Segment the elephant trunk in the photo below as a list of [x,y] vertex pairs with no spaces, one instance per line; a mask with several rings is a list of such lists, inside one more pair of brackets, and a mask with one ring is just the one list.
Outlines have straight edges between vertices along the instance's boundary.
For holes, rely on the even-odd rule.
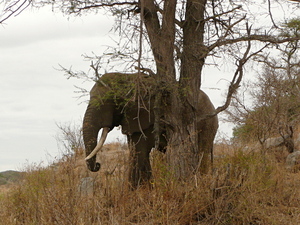
[[[86,112],[84,116],[83,125],[83,138],[85,147],[86,155],[87,156],[91,155],[90,154],[96,146],[97,145],[97,141],[98,133],[101,128],[101,125],[95,121],[95,117],[96,119],[98,114],[97,109],[90,104],[87,108]],[[96,163],[96,155],[93,156],[86,160],[87,166],[90,171],[95,172],[99,171],[100,167],[101,167],[100,163]]]

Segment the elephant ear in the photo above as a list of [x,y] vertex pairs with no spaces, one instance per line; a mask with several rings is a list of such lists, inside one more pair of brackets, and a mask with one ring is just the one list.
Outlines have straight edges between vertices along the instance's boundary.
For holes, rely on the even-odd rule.
[[124,113],[124,116],[121,123],[122,127],[122,133],[128,135],[132,134],[136,132],[141,132],[141,130],[143,130],[147,129],[154,124],[154,115],[152,111],[153,107],[150,107],[150,109],[140,108],[138,108],[137,104],[135,104],[130,107],[126,107],[126,109]]
[[[155,80],[148,76],[141,76],[139,80],[135,80],[135,82],[139,82],[138,85],[135,84],[133,91],[134,96],[130,100],[126,102],[124,109],[124,116],[121,124],[122,126],[122,134],[132,134],[136,132],[141,132],[141,130],[147,129],[154,124],[154,114],[153,110],[155,90]],[[139,102],[138,100],[139,97]]]

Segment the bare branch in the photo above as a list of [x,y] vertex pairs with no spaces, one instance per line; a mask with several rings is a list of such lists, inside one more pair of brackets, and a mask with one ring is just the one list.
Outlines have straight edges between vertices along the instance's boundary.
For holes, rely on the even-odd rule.
[[142,73],[147,72],[149,75],[150,76],[154,77],[156,74],[153,72],[154,71],[148,68],[140,67],[135,67],[136,70],[140,70]]
[[242,8],[242,6],[240,5],[228,11],[217,14],[212,15],[214,16],[208,17],[204,20],[207,21],[208,21],[212,19],[213,20],[214,20],[218,17],[220,17],[227,14],[231,13],[237,10]]
[[254,35],[250,35],[232,39],[227,39],[220,41],[219,40],[217,41],[213,44],[208,47],[208,50],[211,51],[215,48],[218,47],[230,44],[232,44],[240,42],[253,41],[257,41],[264,42],[272,44],[278,44],[300,40],[300,37],[294,37],[284,38],[275,36],[267,35],[262,35],[252,34]]
[[110,7],[124,5],[132,5],[137,6],[138,4],[139,3],[134,1],[132,2],[127,1],[123,2],[116,2],[108,3],[94,4],[82,7],[80,7],[79,6],[78,11],[90,9],[104,7]]
[[224,105],[219,107],[216,109],[216,113],[218,113],[225,110],[229,105],[231,101],[232,96],[236,91],[239,87],[243,76],[243,67],[244,65],[248,60],[251,56],[247,57],[248,54],[251,48],[251,43],[249,40],[248,45],[248,46],[244,54],[243,58],[239,60],[236,71],[231,82],[229,87],[228,90],[226,101]]
[[[99,60],[96,64],[96,66],[93,62],[92,60],[90,67],[94,70],[95,75],[98,81],[99,80],[100,80],[101,75],[99,73]],[[105,84],[104,86],[106,86]]]
[[273,15],[271,11],[271,4],[270,0],[268,0],[268,8],[270,17],[273,24],[275,28],[279,28],[276,24],[273,18]]
[[8,6],[4,8],[3,13],[4,18],[2,19],[0,19],[0,24],[1,24],[12,16],[16,16],[18,15],[31,5],[32,1],[33,0],[26,0],[20,1],[22,0],[18,0],[6,5]]
[[[232,80],[229,86],[227,96],[224,105],[218,107],[215,111],[215,113],[209,115],[205,115],[200,119],[205,119],[210,118],[214,116],[227,109],[230,104],[233,95],[237,90],[239,87],[243,77],[243,68],[245,64],[248,60],[262,51],[270,44],[266,44],[264,47],[248,56],[249,53],[251,48],[251,41],[249,38],[247,48],[242,58],[238,60],[237,64],[237,68],[235,72]],[[251,27],[248,27],[248,24],[246,24],[247,28],[247,32],[250,37],[251,30]]]

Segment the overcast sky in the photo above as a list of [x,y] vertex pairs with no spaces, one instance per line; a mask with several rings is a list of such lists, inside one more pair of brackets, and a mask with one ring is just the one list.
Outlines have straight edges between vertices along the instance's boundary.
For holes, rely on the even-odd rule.
[[[80,126],[86,106],[87,97],[78,99],[79,94],[75,93],[76,89],[74,85],[88,89],[92,88],[93,83],[77,79],[71,79],[67,80],[63,73],[54,68],[59,68],[59,64],[68,68],[72,66],[76,70],[88,70],[90,63],[83,60],[82,54],[89,54],[94,53],[102,54],[107,44],[112,43],[109,31],[113,24],[113,19],[101,14],[85,16],[77,18],[66,18],[59,13],[53,14],[49,8],[45,8],[38,10],[27,10],[14,18],[10,18],[5,25],[0,26],[0,107],[0,171],[9,170],[22,170],[27,164],[46,162],[60,155],[55,137],[59,132],[56,123],[63,124],[74,123]],[[230,77],[226,77],[219,71],[211,70],[205,72],[203,88],[211,98],[215,106],[219,106],[223,101],[223,90],[213,89],[217,86],[227,85]],[[121,136],[118,130],[108,136],[109,141]],[[226,123],[221,128],[231,135]]]

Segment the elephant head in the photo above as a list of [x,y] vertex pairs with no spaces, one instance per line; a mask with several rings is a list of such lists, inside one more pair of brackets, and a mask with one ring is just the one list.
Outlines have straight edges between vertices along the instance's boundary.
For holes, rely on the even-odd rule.
[[[133,168],[132,173],[138,173],[130,176],[140,177],[140,173],[149,176],[150,170],[150,164],[148,155],[152,147],[154,147],[153,127],[154,121],[154,116],[151,108],[153,108],[154,84],[154,79],[144,74],[132,74],[110,73],[102,76],[95,84],[90,92],[90,100],[84,116],[83,125],[83,136],[86,152],[86,160],[88,168],[92,171],[97,172],[100,168],[100,164],[96,162],[96,154],[100,151],[108,133],[111,130],[116,126],[122,125],[122,133],[127,135],[129,144],[134,148],[138,149],[131,157],[136,160],[135,164],[137,165],[138,169]],[[100,140],[97,145],[98,132],[101,128],[103,130]],[[135,86],[138,82],[138,87]]]

